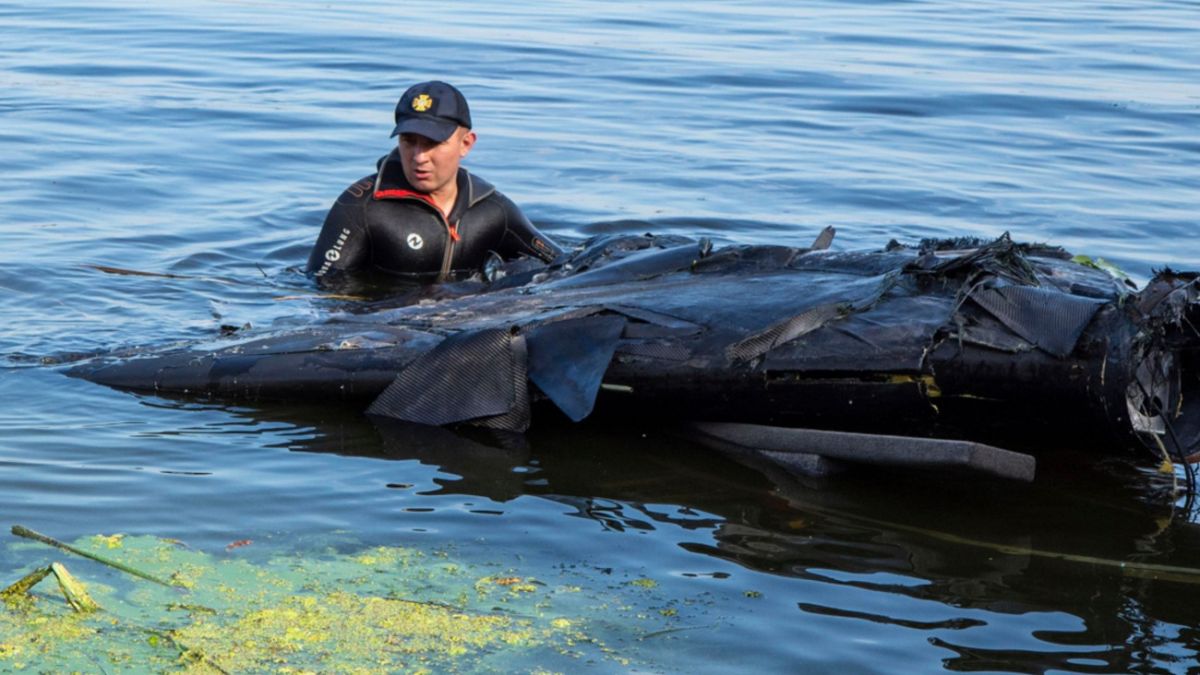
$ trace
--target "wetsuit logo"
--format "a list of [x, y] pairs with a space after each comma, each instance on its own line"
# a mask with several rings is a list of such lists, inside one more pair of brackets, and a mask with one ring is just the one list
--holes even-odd
[[415, 233], [408, 235], [407, 240], [408, 245], [414, 250], [418, 250], [422, 248], [424, 242], [421, 236]]
[[351, 234], [349, 229], [343, 228], [334, 245], [323, 254], [326, 261], [314, 275], [320, 277], [327, 273], [341, 257], [341, 252]]
[[[427, 94], [421, 94], [412, 100], [411, 107], [418, 112], [427, 112], [433, 105], [433, 99]], [[419, 246], [414, 246], [414, 248], [419, 248]]]

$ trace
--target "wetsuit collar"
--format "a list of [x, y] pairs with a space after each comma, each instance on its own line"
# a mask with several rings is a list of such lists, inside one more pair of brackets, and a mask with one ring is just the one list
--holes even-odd
[[[425, 203], [440, 211], [428, 194], [415, 191], [407, 181], [404, 175], [398, 149], [393, 149], [389, 154], [379, 160], [375, 192], [373, 196], [376, 200], [385, 199], [416, 199]], [[464, 168], [460, 167], [457, 174], [458, 196], [448, 220], [455, 223], [465, 211], [492, 194], [496, 190], [490, 183], [470, 173]]]

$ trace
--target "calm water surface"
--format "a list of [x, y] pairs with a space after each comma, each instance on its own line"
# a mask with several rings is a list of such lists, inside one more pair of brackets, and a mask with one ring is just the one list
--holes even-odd
[[[217, 337], [221, 326], [278, 326], [316, 321], [332, 310], [299, 271], [331, 200], [388, 149], [394, 99], [414, 80], [447, 78], [468, 93], [480, 139], [468, 165], [514, 198], [541, 228], [569, 242], [607, 231], [709, 235], [719, 242], [805, 244], [826, 224], [838, 227], [838, 248], [882, 247], [888, 240], [964, 235], [1046, 241], [1110, 261], [1141, 281], [1159, 266], [1200, 269], [1200, 5], [1184, 1], [1075, 2], [831, 1], [794, 4], [658, 0], [630, 5], [586, 1], [361, 5], [183, 0], [164, 4], [0, 1], [0, 319], [0, 514], [66, 540], [103, 531], [160, 535], [216, 552], [235, 539], [286, 550], [317, 537], [350, 534], [363, 545], [452, 546], [460, 557], [547, 578], [568, 567], [596, 587], [622, 579], [653, 579], [668, 606], [657, 626], [682, 630], [624, 643], [633, 663], [580, 663], [589, 672], [928, 672], [940, 670], [1027, 672], [1186, 672], [1200, 653], [1200, 585], [1122, 573], [1121, 561], [1200, 568], [1200, 530], [1171, 495], [1171, 479], [1141, 462], [1097, 461], [1078, 447], [1045, 464], [1032, 487], [869, 472], [815, 484], [769, 476], [654, 429], [539, 428], [524, 446], [502, 452], [439, 436], [417, 438], [374, 427], [354, 411], [323, 408], [243, 408], [133, 396], [67, 378], [53, 364], [97, 351]], [[0, 547], [0, 583], [15, 577], [43, 552]], [[156, 276], [106, 273], [105, 265]]]

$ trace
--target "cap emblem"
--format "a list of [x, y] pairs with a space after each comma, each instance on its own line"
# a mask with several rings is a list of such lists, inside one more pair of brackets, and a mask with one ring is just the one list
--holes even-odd
[[421, 236], [415, 233], [407, 235], [407, 243], [412, 249], [417, 250], [421, 249], [423, 246], [423, 240]]
[[413, 98], [411, 106], [416, 112], [426, 112], [432, 108], [434, 101], [428, 94], [423, 93]]

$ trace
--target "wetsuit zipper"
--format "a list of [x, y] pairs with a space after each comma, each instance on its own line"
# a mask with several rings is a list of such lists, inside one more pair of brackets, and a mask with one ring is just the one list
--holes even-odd
[[448, 278], [451, 268], [454, 249], [457, 237], [456, 227], [451, 225], [445, 215], [438, 213], [447, 229], [447, 240], [441, 270], [437, 281], [442, 282]]
[[[461, 216], [464, 211], [460, 211], [459, 207], [463, 202], [464, 197], [468, 206], [472, 203], [472, 191], [469, 179], [459, 182], [459, 192], [456, 196], [455, 202], [450, 211], [449, 215], [437, 208], [438, 214], [447, 228], [448, 238], [441, 272], [439, 276], [439, 281], [446, 281], [450, 275], [455, 245], [460, 237], [458, 226], [461, 222]], [[459, 219], [453, 224], [450, 223], [450, 216], [460, 215]], [[460, 169], [460, 177], [466, 175], [465, 171]], [[465, 195], [460, 191], [466, 189]]]

